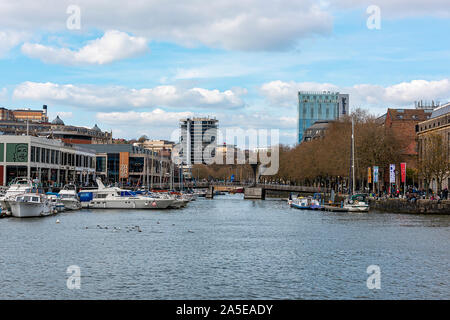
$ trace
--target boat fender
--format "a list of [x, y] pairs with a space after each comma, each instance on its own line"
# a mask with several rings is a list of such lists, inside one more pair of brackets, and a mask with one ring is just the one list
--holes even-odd
[[155, 207], [157, 206], [157, 203], [154, 201], [153, 200], [152, 206]]
[[355, 204], [358, 204], [360, 202], [357, 200], [356, 199]]

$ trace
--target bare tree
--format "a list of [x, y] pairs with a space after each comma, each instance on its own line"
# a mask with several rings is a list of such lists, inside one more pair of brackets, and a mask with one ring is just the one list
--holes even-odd
[[449, 153], [449, 146], [445, 142], [441, 134], [431, 134], [423, 140], [424, 148], [419, 161], [419, 171], [421, 176], [426, 180], [427, 186], [427, 195], [431, 178], [435, 178], [437, 183], [437, 191], [441, 192], [442, 183], [443, 179], [449, 174], [450, 168], [450, 164], [448, 155]]

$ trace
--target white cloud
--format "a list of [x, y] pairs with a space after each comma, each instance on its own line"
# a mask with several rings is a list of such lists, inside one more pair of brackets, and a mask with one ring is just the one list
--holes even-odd
[[404, 82], [385, 87], [379, 85], [365, 84], [359, 84], [349, 87], [343, 87], [327, 83], [295, 82], [283, 82], [278, 80], [263, 84], [260, 91], [264, 95], [271, 105], [287, 107], [293, 107], [297, 106], [297, 95], [298, 91], [336, 91], [350, 94], [350, 102], [351, 106], [355, 106], [381, 108], [385, 108], [389, 106], [404, 106], [411, 105], [418, 100], [438, 101], [445, 102], [450, 100], [450, 79], [443, 79], [434, 81], [420, 80], [413, 80], [409, 82]]
[[[313, 0], [281, 0], [277, 1], [267, 0], [243, 0], [239, 1], [221, 0], [209, 1], [199, 0], [181, 1], [177, 0], [131, 1], [127, 3], [117, 0], [79, 0], [75, 2], [81, 9], [81, 32], [93, 29], [108, 30], [113, 29], [128, 32], [156, 40], [170, 41], [189, 46], [201, 44], [212, 47], [243, 50], [277, 50], [294, 46], [301, 38], [317, 35], [330, 34], [332, 27], [332, 16]], [[73, 4], [73, 0], [51, 1], [43, 11], [41, 2], [29, 0], [0, 0], [1, 16], [0, 29], [6, 27], [27, 30], [45, 29], [51, 31], [66, 30], [66, 21], [69, 15], [64, 15], [69, 4]]]
[[69, 65], [92, 64], [107, 64], [119, 60], [137, 56], [148, 51], [147, 39], [140, 37], [135, 37], [119, 31], [111, 30], [106, 32], [102, 37], [88, 42], [88, 44], [76, 51], [65, 48], [57, 48], [34, 43], [26, 43], [22, 45], [21, 49], [24, 54], [30, 57], [39, 59], [47, 63], [53, 63]]
[[442, 18], [446, 18], [450, 17], [450, 8], [448, 0], [429, 0], [425, 1], [421, 0], [376, 0], [378, 1], [370, 0], [330, 0], [331, 5], [341, 9], [358, 8], [365, 9], [371, 5], [376, 5], [380, 7], [381, 11], [381, 17], [398, 18], [417, 16], [433, 16]]
[[29, 37], [29, 34], [25, 32], [8, 30], [0, 30], [0, 58], [5, 56], [9, 51], [10, 50], [18, 45]]
[[156, 127], [161, 127], [168, 126], [177, 127], [180, 119], [193, 116], [193, 112], [167, 112], [161, 109], [156, 109], [150, 112], [138, 112], [134, 111], [122, 112], [103, 112], [97, 113], [96, 118], [103, 123], [115, 126], [117, 125], [122, 126], [145, 126], [149, 125]]
[[[150, 112], [138, 112], [134, 111], [120, 112], [100, 112], [96, 114], [96, 118], [99, 123], [106, 127], [112, 127], [114, 136], [121, 134], [128, 138], [132, 138], [138, 136], [137, 132], [148, 135], [149, 137], [156, 138], [173, 139], [178, 136], [177, 130], [179, 125], [179, 120], [186, 117], [203, 116], [206, 115], [195, 114], [191, 112], [171, 112], [160, 109], [156, 109]], [[288, 136], [290, 130], [296, 129], [296, 118], [283, 116], [279, 117], [261, 113], [245, 114], [240, 113], [236, 114], [219, 113], [213, 114], [219, 121], [219, 129], [236, 128], [240, 128], [244, 130], [253, 129], [280, 129], [280, 135]]]
[[18, 99], [51, 102], [68, 106], [78, 107], [101, 110], [100, 109], [144, 107], [150, 108], [159, 107], [167, 107], [188, 109], [203, 108], [239, 108], [245, 105], [243, 101], [240, 97], [246, 91], [238, 88], [224, 91], [196, 88], [187, 89], [169, 85], [163, 85], [152, 88], [132, 89], [117, 86], [111, 87], [103, 87], [90, 85], [80, 86], [69, 84], [64, 84], [28, 82], [24, 82], [16, 87], [13, 93], [13, 98]]

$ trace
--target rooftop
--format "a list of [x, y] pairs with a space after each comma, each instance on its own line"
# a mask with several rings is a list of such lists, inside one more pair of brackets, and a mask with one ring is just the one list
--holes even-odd
[[449, 102], [433, 110], [432, 114], [431, 115], [431, 119], [436, 118], [443, 115], [450, 113], [450, 102]]
[[405, 120], [416, 121], [424, 121], [428, 119], [430, 115], [431, 114], [424, 109], [394, 109], [388, 108], [387, 113], [388, 114], [390, 115], [391, 121]]

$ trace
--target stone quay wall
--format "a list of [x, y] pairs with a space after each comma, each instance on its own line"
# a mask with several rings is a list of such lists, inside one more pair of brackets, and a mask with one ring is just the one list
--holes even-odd
[[370, 200], [370, 210], [396, 213], [415, 214], [443, 214], [450, 215], [450, 200], [442, 200], [440, 201], [436, 200], [420, 199], [413, 202], [408, 201], [405, 199], [390, 198], [386, 199], [374, 199]]

